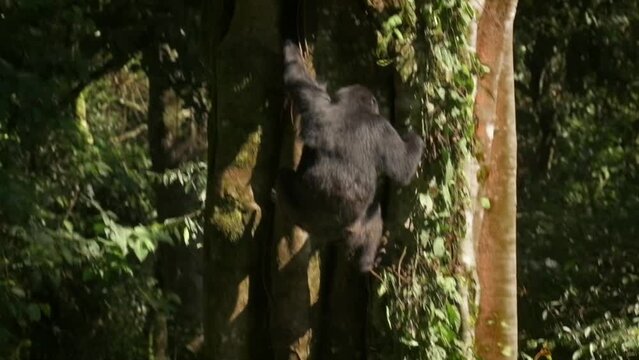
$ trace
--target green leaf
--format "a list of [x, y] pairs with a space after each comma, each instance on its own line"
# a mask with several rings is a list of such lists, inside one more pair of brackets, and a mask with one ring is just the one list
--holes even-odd
[[431, 213], [432, 213], [434, 205], [433, 199], [431, 197], [428, 193], [420, 193], [419, 196], [419, 200], [420, 204], [425, 211], [426, 216], [427, 215]]
[[98, 257], [100, 254], [100, 247], [96, 240], [87, 240], [86, 248], [87, 256], [94, 257]]
[[188, 245], [190, 240], [190, 233], [188, 227], [185, 226], [183, 230], [183, 240], [186, 245]]
[[565, 326], [560, 327], [563, 328], [561, 329], [568, 333], [572, 333], [572, 331], [569, 327]]
[[461, 317], [459, 311], [457, 307], [451, 304], [447, 304], [446, 306], [448, 319], [455, 329], [456, 330], [458, 330], [461, 324]]
[[42, 314], [46, 317], [50, 317], [51, 313], [51, 308], [49, 304], [41, 304], [40, 306], [40, 310]]
[[510, 346], [506, 345], [501, 348], [501, 354], [506, 357], [508, 357], [512, 356], [513, 352], [513, 348]]
[[11, 292], [16, 296], [20, 298], [24, 298], [26, 296], [25, 291], [21, 288], [16, 286], [11, 289]]
[[433, 245], [433, 255], [439, 258], [443, 257], [446, 251], [444, 240], [442, 237], [438, 237], [434, 240]]
[[35, 322], [39, 321], [41, 317], [41, 313], [40, 308], [37, 304], [32, 303], [27, 306], [26, 312], [30, 321]]
[[591, 335], [592, 331], [592, 327], [591, 326], [587, 326], [584, 331], [584, 337], [587, 338]]
[[412, 339], [407, 339], [403, 337], [401, 339], [400, 337], [400, 342], [401, 342], [406, 345], [410, 347], [415, 347], [419, 346], [419, 344], [416, 340]]
[[132, 242], [130, 246], [138, 260], [141, 262], [144, 260], [149, 253], [149, 249], [145, 246], [145, 242], [144, 239], [138, 239], [138, 241]]
[[377, 296], [380, 297], [384, 295], [387, 291], [387, 286], [383, 283], [382, 282], [379, 286], [379, 288], [377, 290]]
[[447, 208], [450, 208], [452, 204], [450, 192], [449, 188], [447, 186], [443, 186], [441, 190], [442, 195]]
[[454, 172], [455, 174], [454, 168], [450, 159], [451, 158], [449, 158], [446, 163], [445, 178], [446, 184], [452, 184], [453, 182]]
[[64, 228], [68, 231], [71, 232], [73, 231], [73, 224], [68, 220], [64, 220], [63, 223]]
[[491, 208], [491, 204], [489, 199], [486, 197], [481, 197], [480, 202], [483, 209], [488, 210]]
[[62, 256], [67, 263], [72, 263], [74, 259], [74, 258], [70, 250], [66, 247], [62, 247], [60, 250]]
[[88, 281], [94, 278], [95, 278], [95, 274], [93, 270], [88, 268], [86, 269], [84, 269], [82, 273], [82, 281]]
[[402, 24], [402, 19], [400, 15], [398, 14], [392, 15], [394, 16], [389, 17], [387, 21], [383, 24], [383, 28], [384, 32], [389, 32], [393, 29]]

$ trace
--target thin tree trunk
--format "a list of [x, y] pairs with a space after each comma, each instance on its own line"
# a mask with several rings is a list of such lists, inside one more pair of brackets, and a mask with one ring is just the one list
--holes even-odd
[[[209, 153], [209, 181], [205, 214], [205, 350], [207, 359], [269, 359], [265, 280], [268, 276], [268, 265], [262, 261], [270, 243], [272, 215], [270, 192], [277, 163], [275, 132], [281, 109], [281, 54], [278, 27], [278, 3], [274, 0], [241, 0], [234, 3], [234, 13], [228, 33], [218, 48], [217, 42], [221, 37], [221, 29], [214, 31], [206, 41], [211, 46], [210, 55], [212, 88], [211, 95], [214, 114], [210, 115], [209, 146], [216, 146]], [[223, 22], [223, 10], [214, 4], [205, 14]]]
[[[478, 287], [479, 281], [477, 271], [477, 259], [473, 226], [475, 219], [476, 209], [481, 209], [481, 203], [479, 199], [479, 163], [473, 155], [469, 154], [462, 166], [464, 172], [470, 203], [466, 205], [464, 213], [466, 224], [466, 233], [460, 244], [457, 255], [457, 262], [460, 266], [465, 282], [459, 282], [458, 287], [462, 299], [460, 305], [460, 314], [461, 320], [460, 331], [467, 359], [472, 357], [475, 338], [474, 324], [476, 315], [472, 310], [478, 308]], [[469, 41], [476, 53], [477, 45], [478, 18], [481, 18], [485, 0], [478, 0], [473, 3], [475, 16], [470, 28]]]
[[[161, 243], [156, 256], [155, 267], [160, 286], [166, 294], [174, 293], [180, 297], [180, 303], [169, 328], [165, 314], [158, 313], [159, 318], [155, 321], [155, 332], [161, 332], [167, 346], [166, 350], [178, 358], [190, 357], [186, 353], [188, 343], [201, 334], [202, 300], [202, 269], [201, 252], [197, 247], [197, 242], [195, 238], [187, 245], [181, 237], [175, 235], [173, 244]], [[201, 128], [199, 133], [185, 135], [179, 133], [180, 124], [194, 119], [187, 119], [181, 116], [184, 103], [171, 87], [169, 77], [162, 65], [159, 46], [145, 54], [145, 61], [148, 66], [149, 88], [149, 105], [147, 122], [150, 154], [153, 170], [158, 176], [171, 169], [176, 169], [184, 163], [202, 158], [205, 151], [202, 141], [197, 141], [197, 137], [205, 137], [205, 129]], [[185, 186], [176, 182], [168, 184], [158, 181], [154, 185], [155, 199], [158, 221], [184, 216], [193, 212], [200, 208], [201, 204], [195, 191], [187, 191]], [[160, 358], [167, 355], [156, 353], [156, 357]], [[156, 350], [160, 351], [160, 345], [155, 343]], [[174, 124], [171, 130], [166, 124]]]
[[[312, 354], [312, 340], [314, 339], [311, 310], [312, 306], [319, 306], [319, 261], [311, 262], [312, 248], [308, 234], [300, 228], [292, 225], [284, 220], [280, 211], [276, 211], [274, 254], [274, 262], [272, 272], [272, 300], [271, 316], [272, 340], [274, 349], [275, 359], [303, 360], [310, 359]], [[286, 112], [283, 119], [286, 123], [281, 154], [280, 165], [287, 168], [295, 168], [300, 159], [303, 145], [297, 136], [300, 120], [299, 116], [292, 116], [292, 110]]]
[[516, 142], [512, 35], [516, 1], [487, 0], [479, 23], [477, 48], [480, 59], [492, 71], [481, 80], [476, 102], [475, 113], [479, 121], [477, 134], [480, 145], [480, 161], [484, 176], [479, 196], [488, 200], [491, 206], [484, 210], [478, 209], [481, 216], [475, 216], [474, 230], [477, 246], [478, 272], [481, 289], [478, 321], [476, 328], [476, 351], [484, 359], [517, 359], [516, 240]]
[[[272, 341], [276, 360], [303, 360], [317, 358], [316, 353], [318, 334], [318, 313], [320, 309], [320, 252], [313, 248], [311, 239], [304, 230], [283, 220], [281, 212], [276, 211], [272, 271], [272, 298], [271, 317]], [[315, 17], [316, 6], [309, 1], [287, 0], [282, 3], [282, 33], [286, 39], [310, 39], [316, 26]], [[294, 104], [287, 103], [282, 115], [282, 145], [280, 157], [280, 168], [296, 168], [303, 152], [303, 141], [298, 137], [301, 118], [294, 111]], [[313, 72], [312, 63], [312, 54], [308, 51], [305, 55], [309, 71]]]

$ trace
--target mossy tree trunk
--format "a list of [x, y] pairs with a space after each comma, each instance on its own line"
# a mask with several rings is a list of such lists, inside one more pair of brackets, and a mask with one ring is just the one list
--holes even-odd
[[[209, 171], [205, 212], [205, 350], [207, 359], [257, 359], [268, 358], [267, 310], [264, 278], [268, 278], [268, 264], [264, 263], [271, 236], [272, 208], [270, 193], [277, 163], [277, 143], [275, 137], [282, 104], [280, 38], [278, 30], [279, 4], [276, 0], [241, 0], [235, 2], [229, 30], [221, 43], [222, 27], [209, 33], [205, 39], [210, 47], [210, 74], [212, 113], [209, 118], [209, 148]], [[216, 2], [206, 9], [206, 15], [223, 22], [230, 15], [218, 6], [223, 2]], [[211, 27], [221, 25], [212, 21]]]
[[490, 72], [481, 79], [476, 98], [475, 113], [478, 121], [477, 136], [479, 145], [480, 181], [479, 202], [485, 205], [478, 208], [474, 218], [473, 230], [477, 248], [477, 262], [480, 288], [479, 316], [476, 327], [476, 351], [484, 359], [517, 359], [517, 304], [516, 281], [516, 168], [517, 151], [515, 120], [513, 62], [513, 24], [517, 0], [485, 0], [477, 31], [477, 51], [481, 62], [488, 67]]
[[[295, 142], [290, 109], [281, 109], [281, 53], [275, 0], [260, 2], [247, 0], [237, 2], [230, 30], [218, 50], [212, 52], [212, 105], [216, 111], [210, 118], [209, 135], [209, 184], [206, 211], [206, 316], [207, 359], [265, 359], [354, 359], [377, 358], [380, 340], [371, 338], [371, 321], [384, 322], [384, 337], [401, 336], [407, 329], [388, 328], [384, 307], [369, 307], [370, 289], [380, 289], [378, 280], [358, 273], [337, 242], [320, 248], [321, 257], [301, 230], [283, 223], [277, 214], [274, 219], [268, 196], [278, 167], [277, 146], [282, 139], [279, 166], [294, 166], [300, 154], [301, 145]], [[317, 19], [314, 36], [306, 36], [320, 80], [328, 83], [330, 92], [346, 84], [361, 83], [375, 91], [383, 114], [402, 128], [404, 123], [420, 126], [422, 118], [404, 119], [411, 110], [402, 111], [401, 106], [414, 106], [418, 100], [409, 87], [398, 87], [390, 68], [386, 70], [376, 65], [375, 46], [375, 25], [368, 16], [366, 4], [356, 0], [331, 1], [308, 5], [295, 20], [296, 27], [307, 28], [309, 18]], [[394, 240], [400, 242], [403, 235], [410, 242], [421, 224], [407, 224], [405, 219], [415, 212], [417, 200], [414, 188], [400, 190], [383, 185], [382, 189], [385, 218]], [[401, 250], [388, 259], [393, 263], [387, 270], [392, 272], [402, 257]], [[384, 354], [400, 354], [402, 350], [388, 349]], [[269, 304], [267, 308], [263, 288], [267, 288]], [[385, 342], [398, 345], [403, 338]], [[268, 100], [271, 108], [264, 108], [263, 100]], [[272, 332], [265, 336], [265, 323]], [[427, 277], [419, 281], [436, 281]], [[422, 188], [427, 179], [421, 179]]]

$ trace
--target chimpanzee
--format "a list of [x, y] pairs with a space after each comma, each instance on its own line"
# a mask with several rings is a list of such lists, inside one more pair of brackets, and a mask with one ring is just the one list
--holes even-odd
[[379, 201], [376, 197], [378, 178], [383, 175], [400, 184], [407, 185], [413, 177], [422, 155], [424, 141], [412, 131], [401, 137], [388, 121], [380, 115], [377, 102], [371, 91], [361, 85], [353, 85], [341, 88], [336, 93], [334, 99], [329, 96], [325, 87], [317, 83], [306, 71], [297, 46], [288, 40], [284, 47], [284, 84], [302, 118], [300, 133], [304, 146], [300, 162], [296, 170], [288, 169], [281, 170], [276, 185], [276, 199], [287, 217], [314, 237], [326, 240], [346, 239], [349, 250], [359, 252], [359, 270], [366, 273], [372, 269], [381, 239], [383, 226]]

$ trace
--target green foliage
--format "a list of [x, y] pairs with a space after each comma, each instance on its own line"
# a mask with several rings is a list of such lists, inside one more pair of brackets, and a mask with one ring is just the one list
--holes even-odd
[[[148, 83], [138, 60], [139, 53], [157, 46], [157, 41], [166, 41], [168, 50], [179, 59], [164, 67], [176, 88], [199, 87], [193, 69], [201, 70], [198, 56], [191, 56], [201, 44], [197, 41], [184, 41], [185, 33], [196, 33], [197, 23], [186, 11], [200, 11], [200, 2], [183, 5], [175, 3], [120, 0], [59, 1], [9, 0], [0, 5], [0, 237], [0, 358], [17, 359], [95, 358], [140, 359], [148, 352], [149, 312], [167, 313], [174, 300], [158, 290], [153, 271], [153, 253], [159, 242], [174, 239], [192, 241], [202, 232], [196, 213], [155, 225], [155, 208], [151, 201], [152, 188], [159, 182], [182, 185], [201, 195], [204, 170], [199, 162], [161, 175], [151, 174], [146, 135]], [[203, 106], [201, 97], [193, 96], [188, 107]]]
[[469, 281], [465, 274], [458, 272], [455, 255], [465, 232], [464, 210], [467, 206], [468, 196], [462, 168], [463, 162], [471, 153], [474, 135], [473, 107], [475, 76], [480, 72], [480, 66], [469, 46], [469, 32], [474, 13], [469, 1], [452, 0], [448, 1], [401, 1], [398, 6], [390, 6], [382, 13], [383, 19], [378, 31], [378, 54], [380, 65], [392, 64], [415, 97], [407, 122], [420, 129], [425, 138], [428, 162], [421, 171], [414, 191], [419, 201], [409, 217], [410, 233], [397, 240], [404, 248], [398, 268], [386, 268], [381, 275], [383, 280], [377, 292], [385, 306], [387, 325], [378, 327], [382, 333], [392, 331], [393, 336], [385, 337], [387, 343], [380, 351], [379, 358], [424, 359], [466, 359], [466, 350], [460, 338], [461, 315], [459, 308], [463, 300], [458, 289]]
[[[558, 343], [576, 344], [578, 347], [572, 356], [572, 360], [585, 359], [623, 359], [636, 358], [639, 354], [639, 327], [635, 320], [634, 324], [629, 321], [617, 319], [611, 319], [609, 315], [607, 319], [586, 326], [573, 329], [563, 326], [562, 333], [558, 334]], [[634, 310], [634, 317], [638, 313]]]
[[[103, 358], [140, 359], [146, 352], [147, 318], [150, 311], [164, 311], [170, 304], [170, 300], [158, 291], [154, 278], [143, 262], [172, 228], [184, 228], [183, 221], [162, 225], [150, 223], [154, 216], [150, 201], [149, 162], [144, 138], [123, 136], [145, 124], [145, 115], [123, 104], [123, 100], [145, 108], [147, 82], [132, 63], [131, 68], [95, 83], [84, 91], [87, 126], [78, 126], [79, 120], [71, 110], [51, 113], [56, 119], [41, 127], [19, 112], [0, 119], [0, 211], [0, 236], [4, 240], [0, 255], [0, 358]], [[12, 121], [22, 121], [19, 128], [10, 125]], [[95, 142], [86, 142], [88, 132]]]
[[197, 192], [198, 199], [202, 204], [205, 200], [206, 174], [207, 166], [206, 162], [200, 161], [196, 162], [186, 162], [176, 169], [168, 169], [158, 176], [150, 175], [165, 186], [168, 186], [172, 184], [179, 184], [187, 193], [192, 192]]
[[635, 214], [639, 212], [639, 193], [637, 147], [639, 85], [635, 80], [639, 75], [636, 64], [639, 17], [638, 1], [616, 2], [605, 0], [590, 0], [580, 3], [552, 1], [542, 7], [534, 1], [520, 1], [516, 26], [518, 138], [520, 148], [518, 205], [519, 280], [521, 290], [519, 316], [522, 336], [531, 346], [525, 350], [533, 354], [540, 341], [551, 341], [556, 345], [553, 354], [556, 358], [595, 359], [639, 359], [637, 327], [639, 319], [635, 310], [639, 303], [639, 275], [636, 246], [637, 231]]

